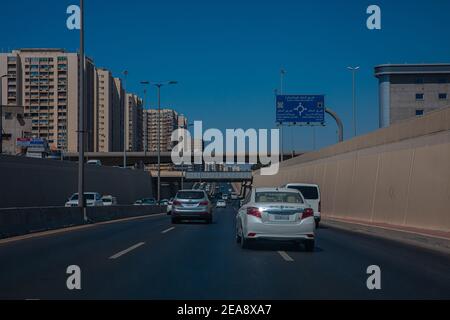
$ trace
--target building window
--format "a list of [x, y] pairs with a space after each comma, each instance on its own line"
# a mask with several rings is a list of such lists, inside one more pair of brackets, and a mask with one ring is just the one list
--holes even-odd
[[424, 79], [422, 78], [416, 78], [416, 84], [423, 84], [424, 83]]
[[423, 101], [424, 99], [424, 94], [422, 93], [417, 93], [416, 96], [416, 101]]
[[439, 100], [447, 100], [447, 93], [439, 93]]
[[422, 109], [417, 109], [416, 112], [416, 116], [418, 116], [419, 117], [424, 115], [424, 110]]
[[448, 83], [448, 79], [445, 78], [441, 78], [437, 81], [441, 84], [445, 84]]

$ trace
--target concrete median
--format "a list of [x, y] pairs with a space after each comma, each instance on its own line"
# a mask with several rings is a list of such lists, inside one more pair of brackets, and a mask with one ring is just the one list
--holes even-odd
[[84, 213], [78, 208], [53, 207], [43, 208], [22, 208], [0, 209], [0, 239], [29, 234], [39, 232], [53, 230], [82, 225], [87, 223], [96, 223], [110, 221], [127, 218], [158, 214], [166, 212], [166, 207], [154, 206], [114, 206], [112, 207], [95, 207], [87, 208], [87, 212], [88, 222], [84, 222]]

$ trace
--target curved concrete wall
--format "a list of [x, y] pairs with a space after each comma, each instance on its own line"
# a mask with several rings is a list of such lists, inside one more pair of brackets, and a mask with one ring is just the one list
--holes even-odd
[[[318, 183], [322, 192], [322, 212], [325, 217], [345, 218], [362, 221], [450, 232], [450, 130], [437, 130], [436, 127], [443, 128], [443, 118], [450, 129], [450, 110], [444, 110], [433, 114], [433, 118], [441, 118], [434, 122], [427, 118], [411, 120], [411, 126], [421, 125], [428, 126], [427, 130], [423, 128], [411, 128], [411, 134], [423, 130], [425, 134], [420, 136], [414, 134], [413, 138], [385, 144], [376, 144], [372, 147], [359, 149], [341, 153], [339, 148], [348, 148], [345, 143], [333, 147], [337, 155], [320, 157], [309, 155], [285, 163], [277, 176], [261, 176], [255, 173], [254, 182], [255, 186], [277, 186], [290, 182]], [[388, 129], [394, 135], [400, 129], [394, 126], [377, 132], [385, 136]], [[376, 140], [376, 132], [368, 135]], [[324, 154], [329, 154], [329, 150], [324, 150]]]
[[[62, 206], [72, 194], [77, 192], [78, 184], [78, 164], [72, 162], [8, 156], [0, 156], [0, 208], [50, 207]], [[86, 166], [86, 179], [85, 188], [87, 192], [98, 192], [104, 195], [112, 195], [117, 197], [119, 204], [124, 205], [132, 204], [138, 199], [152, 196], [153, 192], [151, 176], [146, 172], [138, 170], [126, 170], [118, 168]]]

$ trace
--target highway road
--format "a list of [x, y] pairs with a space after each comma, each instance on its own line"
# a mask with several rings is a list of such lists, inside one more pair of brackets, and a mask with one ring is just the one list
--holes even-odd
[[[247, 250], [243, 250], [235, 243], [234, 232], [235, 208], [216, 210], [214, 224], [189, 224], [171, 225], [170, 217], [163, 215], [99, 225], [77, 230], [0, 244], [0, 299], [9, 299], [272, 299], [450, 299], [450, 256], [366, 235], [324, 227], [317, 232], [317, 251], [309, 254], [292, 244], [260, 243]], [[380, 265], [382, 273], [382, 291], [368, 291], [366, 284], [367, 277], [366, 270], [369, 265]], [[69, 291], [66, 286], [66, 268], [70, 265], [78, 265], [81, 269], [82, 291]]]

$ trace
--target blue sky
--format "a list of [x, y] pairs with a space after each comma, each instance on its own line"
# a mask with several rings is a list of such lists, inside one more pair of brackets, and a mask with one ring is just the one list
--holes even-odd
[[[163, 89], [163, 103], [187, 115], [192, 120], [203, 120], [205, 127], [226, 128], [273, 128], [275, 119], [274, 90], [279, 87], [279, 71], [282, 66], [287, 70], [285, 92], [293, 94], [326, 94], [326, 104], [341, 115], [346, 126], [346, 137], [351, 137], [351, 73], [345, 69], [350, 65], [361, 65], [358, 77], [358, 112], [359, 134], [378, 129], [378, 101], [377, 80], [373, 75], [373, 66], [386, 63], [450, 62], [449, 22], [450, 0], [407, 1], [317, 0], [312, 1], [292, 0], [267, 1], [263, 0], [200, 0], [146, 1], [140, 0], [114, 1], [86, 0], [86, 51], [95, 61], [96, 65], [108, 68], [117, 76], [124, 69], [129, 70], [128, 90], [142, 95], [141, 80], [178, 80], [180, 85]], [[79, 1], [55, 0], [17, 0], [2, 3], [0, 28], [5, 31], [0, 38], [0, 50], [4, 51], [24, 47], [59, 47], [74, 51], [78, 49], [78, 32], [66, 30], [66, 7]], [[285, 147], [306, 150], [312, 147], [312, 128], [291, 128], [285, 130]], [[382, 31], [371, 31], [366, 28], [366, 8], [373, 3], [382, 8]], [[336, 142], [336, 125], [328, 118], [326, 128], [317, 129], [317, 146], [322, 147]], [[149, 100], [153, 107], [156, 103], [156, 95], [153, 90]]]

